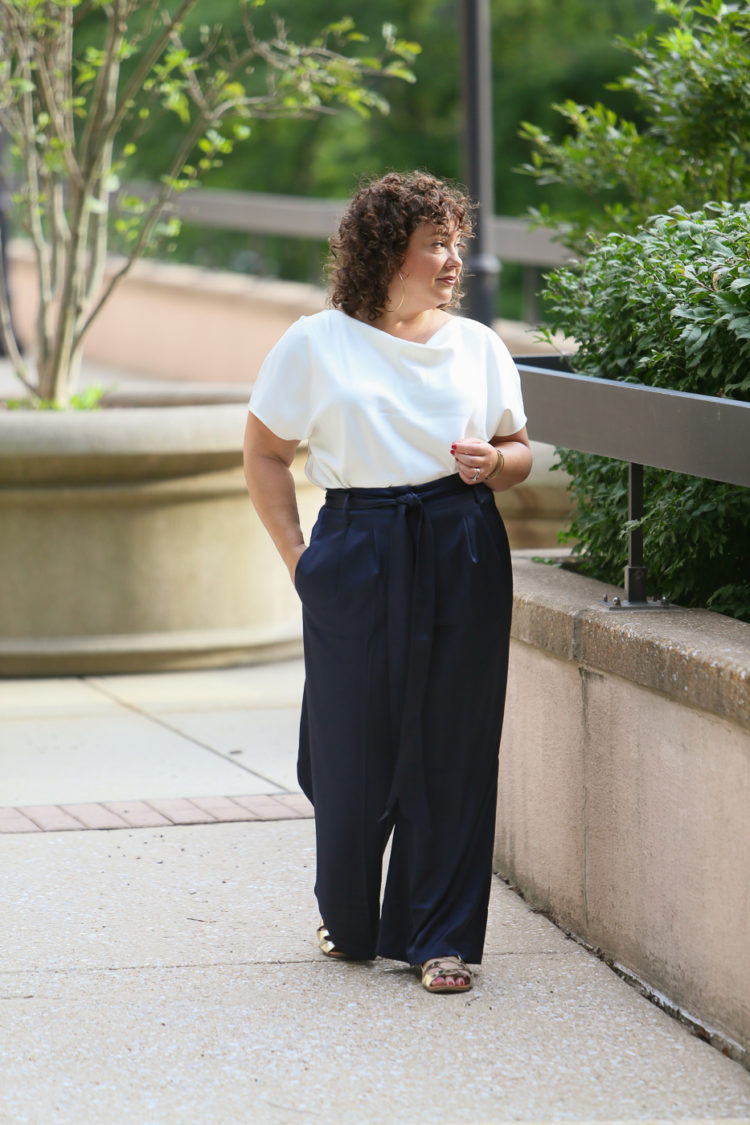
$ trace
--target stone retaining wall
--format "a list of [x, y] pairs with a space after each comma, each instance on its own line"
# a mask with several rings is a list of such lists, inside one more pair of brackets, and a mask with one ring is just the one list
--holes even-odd
[[[86, 359], [157, 378], [191, 382], [252, 383], [263, 359], [285, 330], [301, 315], [310, 315], [326, 307], [323, 287], [150, 260], [138, 262], [99, 315], [87, 336]], [[33, 342], [37, 291], [36, 267], [29, 245], [15, 240], [10, 247], [11, 289], [16, 329], [21, 341]], [[549, 345], [535, 340], [535, 332], [526, 325], [509, 321], [497, 321], [498, 331], [515, 355], [551, 351]], [[119, 264], [113, 257], [110, 271]]]
[[521, 889], [527, 899], [688, 1015], [714, 1031], [747, 1063], [750, 1041], [750, 626], [709, 612], [690, 610], [613, 611], [602, 603], [603, 595], [622, 592], [572, 573], [533, 562], [528, 552], [514, 555], [515, 591], [509, 695], [502, 743], [496, 848], [496, 869]]

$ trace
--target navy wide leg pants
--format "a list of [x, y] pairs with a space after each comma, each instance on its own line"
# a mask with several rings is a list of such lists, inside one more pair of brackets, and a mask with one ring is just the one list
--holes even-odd
[[[334, 944], [353, 957], [368, 959], [379, 955], [415, 964], [433, 956], [456, 954], [473, 963], [481, 962], [491, 878], [499, 745], [504, 704], [512, 595], [510, 556], [506, 534], [491, 491], [483, 485], [467, 486], [456, 475], [415, 487], [330, 490], [294, 578], [303, 606], [306, 681], [302, 712], [298, 770], [301, 787], [315, 807], [317, 851], [316, 896]], [[394, 839], [381, 909], [382, 856], [392, 830]]]

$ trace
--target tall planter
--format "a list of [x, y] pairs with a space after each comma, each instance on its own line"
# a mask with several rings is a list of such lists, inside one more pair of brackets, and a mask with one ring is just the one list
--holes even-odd
[[[0, 676], [85, 674], [199, 667], [277, 658], [301, 651], [301, 616], [296, 594], [269, 538], [248, 501], [242, 469], [241, 447], [246, 411], [245, 404], [158, 405], [153, 405], [104, 409], [97, 412], [0, 412]], [[535, 467], [527, 483], [497, 497], [513, 547], [550, 547], [569, 515], [566, 475], [548, 472], [551, 448], [535, 444]], [[305, 449], [300, 450], [293, 465], [303, 530], [308, 534], [323, 496], [304, 476]]]
[[[246, 408], [241, 405], [121, 408], [94, 413], [0, 413], [0, 675], [104, 673], [214, 665], [285, 655], [299, 650], [301, 630], [298, 598], [247, 498], [241, 464], [241, 444]], [[310, 526], [321, 494], [305, 481], [300, 454], [295, 464], [303, 525]]]

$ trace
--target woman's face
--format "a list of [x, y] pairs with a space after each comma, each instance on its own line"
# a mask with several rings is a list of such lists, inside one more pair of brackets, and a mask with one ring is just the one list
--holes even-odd
[[389, 306], [394, 310], [402, 302], [399, 312], [403, 315], [408, 315], [449, 304], [462, 267], [461, 252], [463, 248], [462, 235], [455, 229], [449, 230], [424, 222], [418, 226], [410, 237], [404, 261], [389, 285]]

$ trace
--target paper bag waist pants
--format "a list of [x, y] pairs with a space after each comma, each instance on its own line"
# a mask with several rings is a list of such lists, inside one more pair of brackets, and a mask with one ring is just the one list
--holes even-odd
[[[306, 550], [298, 563], [295, 581], [302, 603], [306, 676], [301, 722], [298, 770], [301, 787], [315, 807], [317, 854], [316, 892], [322, 916], [336, 945], [352, 957], [383, 956], [415, 963], [452, 952], [475, 964], [481, 960], [490, 887], [496, 801], [498, 754], [504, 704], [512, 595], [511, 563], [506, 534], [491, 491], [482, 485], [468, 486], [453, 476], [414, 487], [329, 490]], [[382, 910], [380, 900], [383, 853], [392, 828], [394, 835]]]

